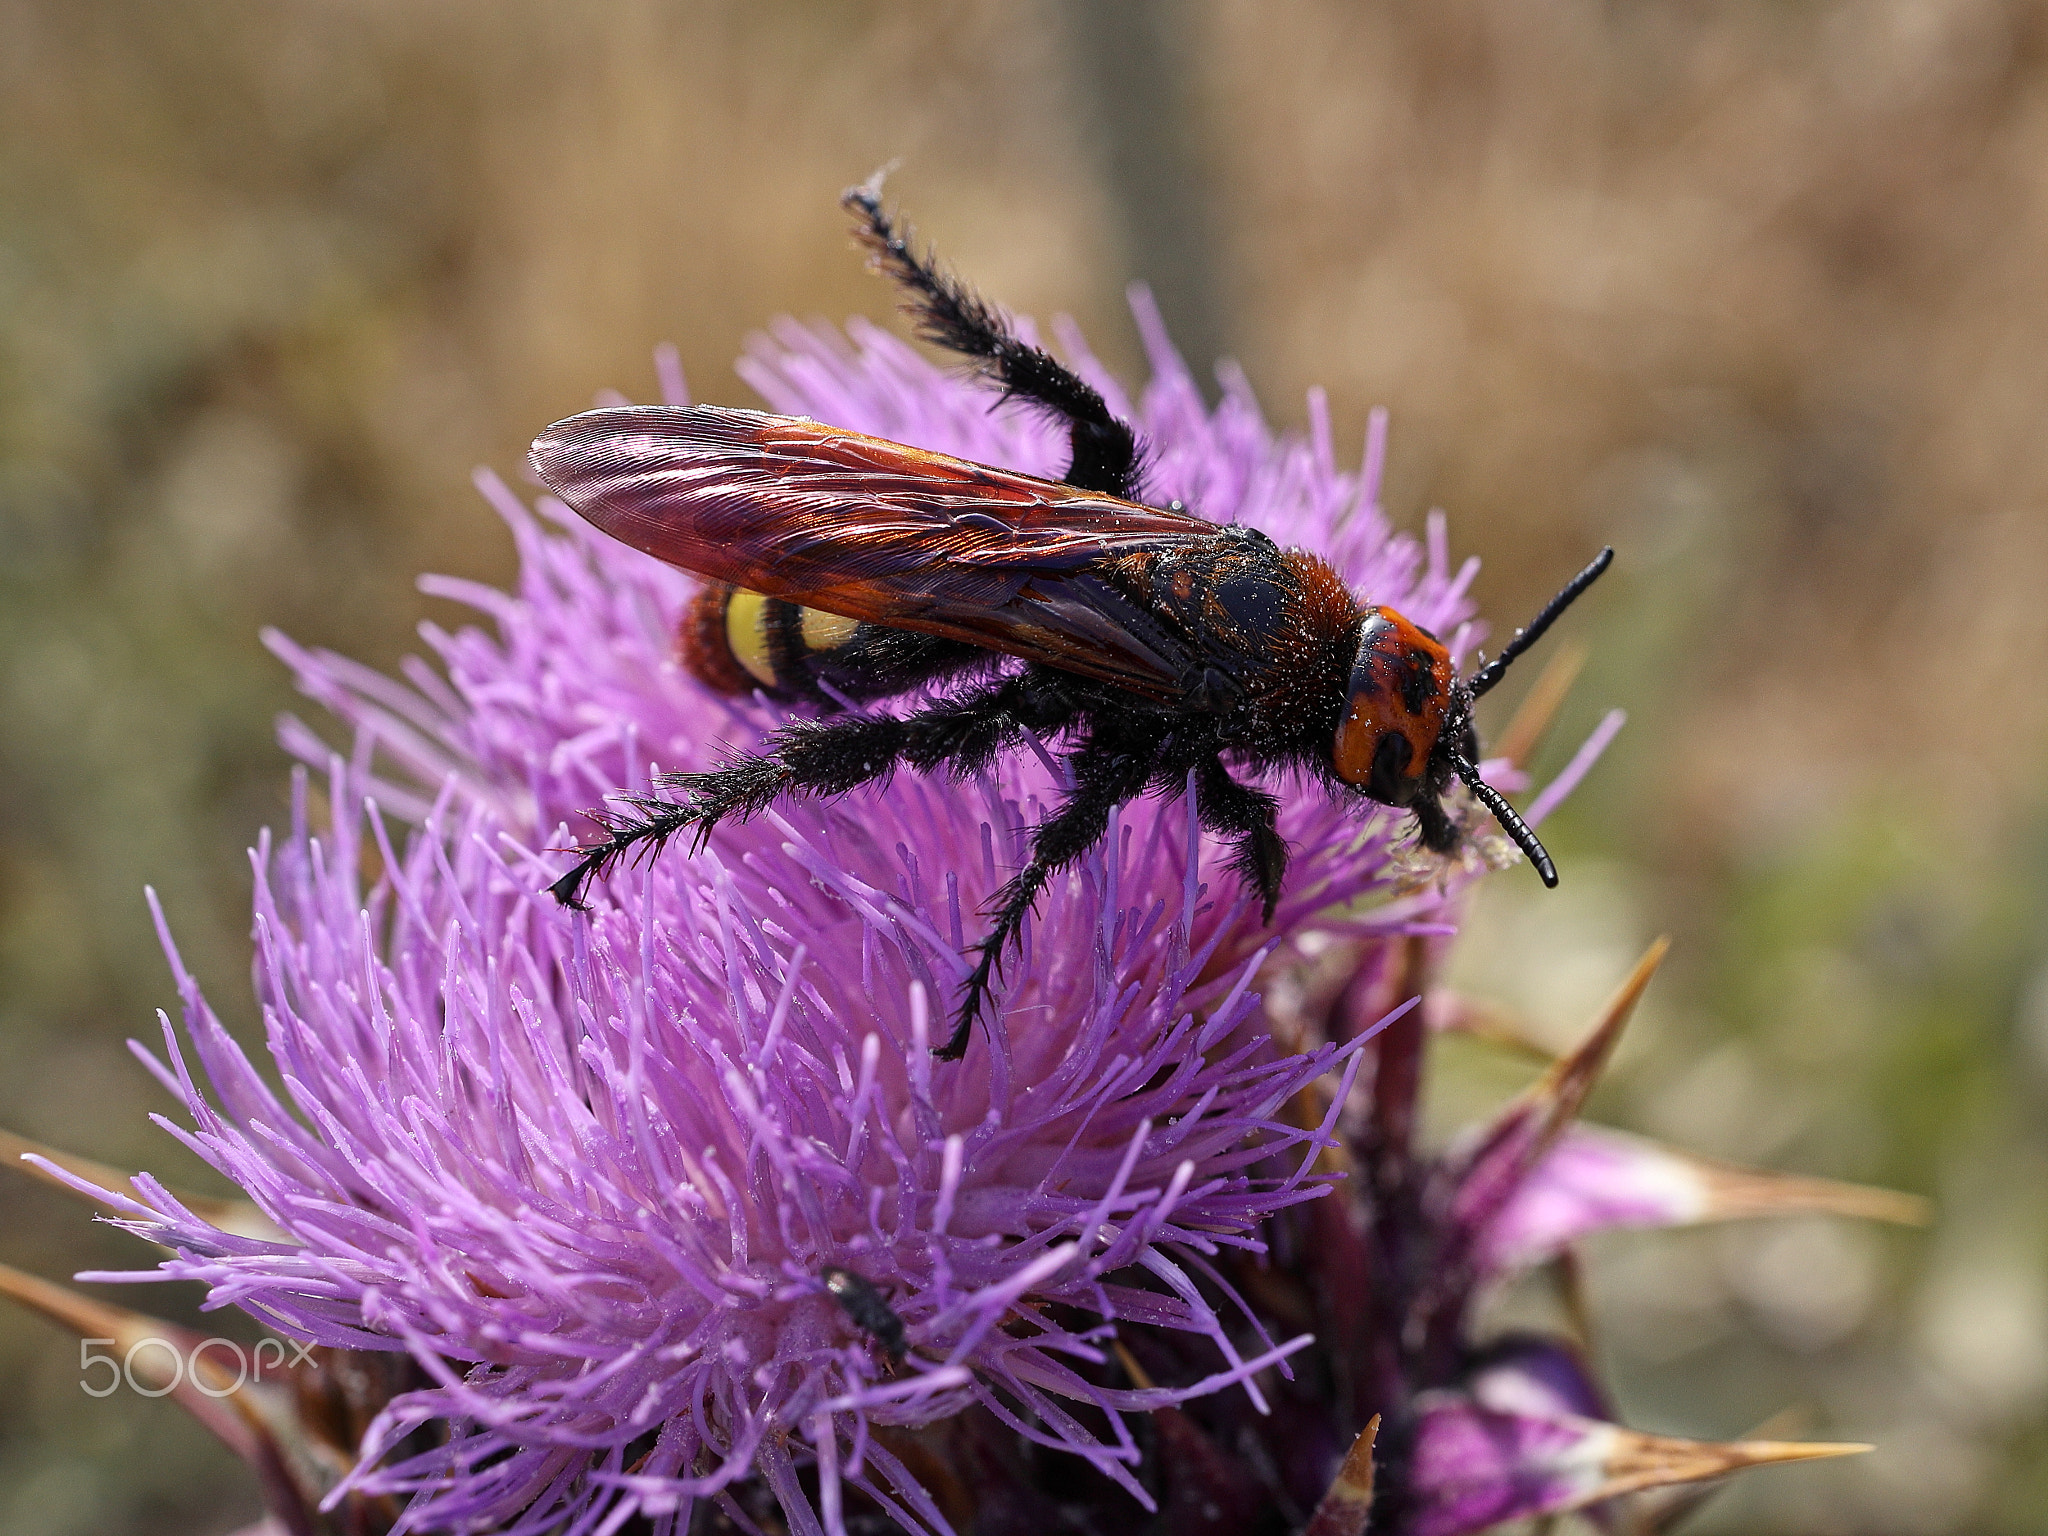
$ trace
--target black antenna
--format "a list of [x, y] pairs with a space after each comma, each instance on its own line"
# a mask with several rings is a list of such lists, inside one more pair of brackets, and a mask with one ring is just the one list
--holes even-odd
[[1450, 765], [1472, 793], [1496, 818], [1511, 838], [1530, 860], [1546, 887], [1555, 888], [1559, 881], [1554, 863], [1534, 831], [1498, 791], [1482, 779], [1476, 766], [1463, 756], [1454, 754], [1449, 757]]
[[[1607, 547], [1546, 604], [1529, 625], [1515, 634], [1496, 658], [1482, 668], [1470, 681], [1469, 690], [1473, 698], [1484, 695], [1499, 681], [1513, 661], [1539, 640], [1549, 627], [1612, 563], [1613, 547]], [[1476, 790], [1477, 784], [1470, 776], [1461, 774]], [[1554, 876], [1545, 882], [1554, 885]]]

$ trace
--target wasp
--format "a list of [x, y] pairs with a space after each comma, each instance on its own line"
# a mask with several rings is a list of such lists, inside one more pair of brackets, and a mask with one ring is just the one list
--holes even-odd
[[[550, 889], [565, 904], [580, 905], [590, 882], [623, 857], [690, 831], [698, 848], [722, 819], [754, 815], [786, 795], [839, 795], [903, 768], [973, 774], [1028, 733], [1063, 740], [1072, 786], [1066, 801], [1032, 830], [1028, 858], [996, 896], [939, 1058], [961, 1058], [1005, 952], [1050, 880], [1101, 840], [1117, 807], [1145, 792], [1192, 792], [1200, 824], [1233, 845], [1232, 864], [1273, 916], [1288, 860], [1273, 794], [1233, 773], [1303, 769], [1345, 792], [1412, 813], [1422, 846], [1449, 854], [1461, 839], [1443, 798], [1460, 781], [1554, 887], [1557, 870], [1534, 832], [1480, 775], [1472, 706], [1611, 563], [1604, 549], [1483, 667], [1460, 678], [1442, 641], [1389, 607], [1360, 602], [1325, 560], [1247, 527], [1213, 524], [1179, 503], [1147, 504], [1141, 440], [1082, 377], [1016, 334], [1008, 318], [914, 246], [871, 182], [843, 197], [874, 268], [896, 281], [922, 338], [965, 357], [1002, 398], [1050, 413], [1068, 429], [1071, 462], [1058, 482], [967, 461], [803, 419], [709, 406], [599, 408], [552, 425], [534, 441], [530, 460], [539, 480], [600, 530], [707, 581], [680, 624], [684, 662], [709, 686], [811, 704], [820, 716], [787, 722], [755, 754], [657, 782], [676, 797], [630, 796], [592, 816], [606, 831]], [[924, 693], [906, 714], [833, 714], [845, 704]]]

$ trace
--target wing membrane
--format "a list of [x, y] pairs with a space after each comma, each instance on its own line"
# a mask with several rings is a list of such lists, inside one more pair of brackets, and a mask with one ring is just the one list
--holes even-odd
[[799, 419], [717, 407], [621, 407], [587, 412], [549, 427], [534, 443], [530, 460], [540, 479], [592, 524], [622, 541], [688, 571], [859, 620], [956, 639], [1096, 678], [1150, 697], [1176, 695], [1191, 657], [1185, 640], [1103, 580], [1098, 567], [1122, 554], [1218, 536], [1218, 526], [1196, 518]]

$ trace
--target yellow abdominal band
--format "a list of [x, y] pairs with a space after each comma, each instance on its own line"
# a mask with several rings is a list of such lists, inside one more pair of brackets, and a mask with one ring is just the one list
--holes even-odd
[[[788, 686], [775, 675], [770, 637], [771, 623], [788, 621], [770, 606], [781, 602], [742, 587], [731, 592], [725, 612], [726, 637], [732, 656], [747, 673], [768, 688]], [[811, 653], [831, 651], [847, 643], [859, 628], [858, 620], [808, 607], [798, 608], [798, 631], [804, 650]]]

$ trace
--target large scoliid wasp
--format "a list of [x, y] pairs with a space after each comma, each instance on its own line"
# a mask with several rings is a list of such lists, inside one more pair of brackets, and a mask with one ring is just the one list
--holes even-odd
[[753, 754], [710, 772], [672, 774], [658, 782], [680, 798], [623, 797], [623, 809], [591, 813], [607, 831], [550, 890], [571, 905], [619, 858], [691, 829], [699, 845], [722, 818], [755, 814], [788, 793], [840, 794], [903, 767], [973, 773], [1027, 732], [1067, 738], [1073, 792], [1032, 834], [1030, 857], [1000, 892], [939, 1058], [962, 1057], [1002, 955], [1051, 877], [1102, 839], [1115, 808], [1150, 789], [1173, 794], [1192, 781], [1201, 825], [1236, 844], [1234, 866], [1262, 897], [1270, 921], [1288, 860], [1272, 794], [1233, 778], [1224, 759], [1253, 771], [1300, 767], [1375, 802], [1413, 811], [1423, 846], [1448, 854], [1460, 836], [1441, 799], [1457, 779], [1492, 813], [1550, 886], [1556, 869], [1534, 832], [1479, 774], [1472, 706], [1611, 563], [1605, 549], [1486, 665], [1460, 679], [1442, 642], [1390, 609], [1359, 602], [1327, 562], [1258, 532], [1143, 503], [1143, 451], [1134, 432], [1079, 375], [1015, 335], [1005, 316], [935, 264], [883, 208], [878, 180], [844, 195], [875, 268], [898, 282], [922, 337], [967, 357], [1001, 396], [1053, 414], [1070, 430], [1071, 464], [1057, 483], [801, 419], [712, 406], [593, 409], [547, 428], [530, 453], [538, 478], [598, 529], [707, 581], [682, 621], [683, 657], [703, 682], [831, 708], [946, 683], [952, 690], [906, 714], [790, 721]]

